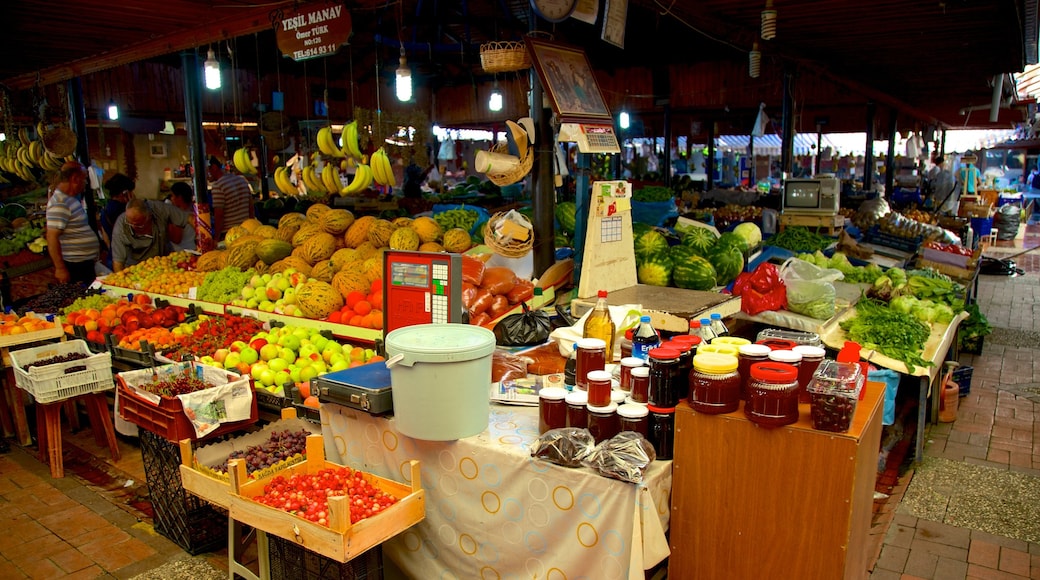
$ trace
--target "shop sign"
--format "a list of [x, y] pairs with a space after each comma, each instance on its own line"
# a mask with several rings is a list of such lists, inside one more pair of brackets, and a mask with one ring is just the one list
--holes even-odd
[[277, 44], [282, 53], [296, 61], [301, 61], [335, 54], [341, 46], [349, 40], [352, 28], [351, 16], [342, 3], [315, 2], [298, 6], [292, 13], [287, 13], [275, 21], [275, 28]]

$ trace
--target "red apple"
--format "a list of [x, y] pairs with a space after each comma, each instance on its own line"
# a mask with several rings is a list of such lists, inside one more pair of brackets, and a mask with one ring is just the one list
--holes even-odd
[[269, 342], [265, 339], [261, 338], [257, 338], [248, 345], [258, 352]]

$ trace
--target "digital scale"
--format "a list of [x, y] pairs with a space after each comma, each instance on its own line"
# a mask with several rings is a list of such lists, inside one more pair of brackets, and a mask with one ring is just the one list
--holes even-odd
[[575, 142], [580, 153], [613, 154], [620, 153], [620, 145], [613, 126], [601, 124], [579, 123], [564, 123], [560, 125], [559, 136], [559, 142]]
[[419, 324], [440, 323], [463, 323], [463, 309], [461, 299], [462, 271], [462, 259], [460, 254], [390, 250], [384, 253], [384, 335], [398, 328]]

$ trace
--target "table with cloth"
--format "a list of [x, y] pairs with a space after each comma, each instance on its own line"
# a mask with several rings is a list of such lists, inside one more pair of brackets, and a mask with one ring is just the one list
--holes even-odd
[[408, 482], [408, 460], [421, 461], [421, 482], [426, 494], [426, 520], [382, 544], [384, 553], [404, 572], [413, 578], [621, 578], [638, 579], [670, 554], [664, 531], [668, 529], [671, 480], [671, 461], [655, 461], [639, 485], [604, 477], [587, 468], [569, 469], [530, 457], [530, 449], [538, 434], [538, 408], [491, 405], [488, 429], [477, 436], [442, 442], [413, 439], [397, 432], [394, 417], [375, 416], [336, 404], [322, 403], [321, 420], [328, 460], [402, 482]]

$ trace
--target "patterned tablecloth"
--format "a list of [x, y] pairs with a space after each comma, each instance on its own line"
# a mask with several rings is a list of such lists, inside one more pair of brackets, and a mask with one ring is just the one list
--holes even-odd
[[426, 520], [384, 543], [383, 550], [399, 568], [413, 578], [447, 579], [528, 578], [571, 579], [643, 579], [645, 570], [654, 566], [670, 554], [664, 532], [668, 529], [671, 481], [671, 461], [656, 461], [638, 486], [602, 476], [586, 468], [568, 469], [530, 458], [530, 446], [537, 438], [537, 408], [492, 405], [487, 430], [476, 436], [446, 443], [418, 440], [399, 434], [392, 418], [376, 417], [345, 407], [323, 402], [321, 416], [328, 460], [403, 482], [409, 482], [407, 460], [420, 459], [422, 484], [426, 492]]

